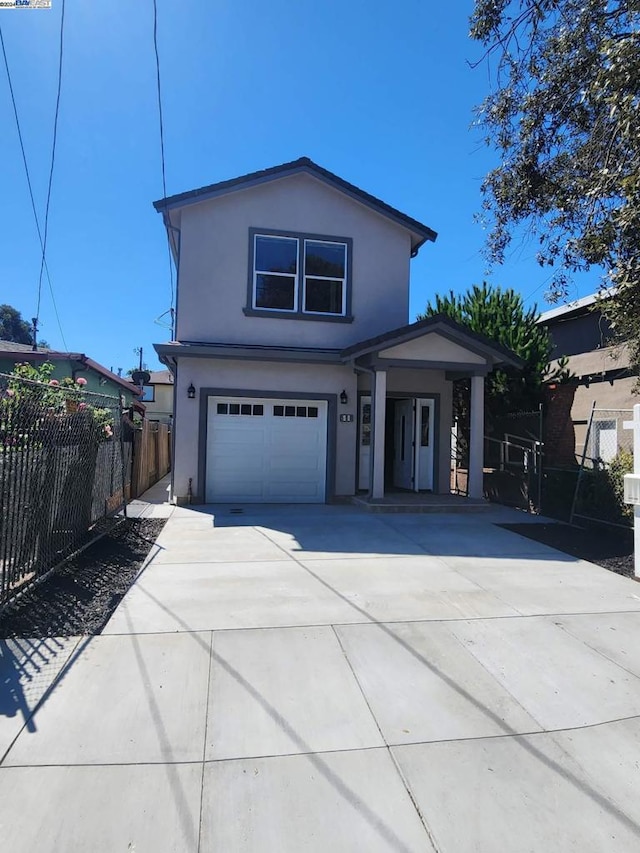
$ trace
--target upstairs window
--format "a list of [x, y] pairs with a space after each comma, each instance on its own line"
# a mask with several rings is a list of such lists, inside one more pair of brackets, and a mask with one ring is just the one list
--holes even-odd
[[303, 311], [309, 313], [318, 313], [340, 315], [345, 315], [347, 246], [343, 243], [339, 243], [304, 240], [304, 290]]
[[255, 267], [254, 282], [254, 307], [271, 310], [297, 311], [298, 283], [298, 258], [299, 248], [297, 239], [255, 235], [254, 263]]
[[300, 235], [295, 236], [254, 233], [252, 237], [252, 250], [253, 262], [250, 306], [253, 312], [274, 312], [320, 319], [324, 317], [339, 317], [347, 319], [348, 294], [349, 242], [345, 240], [322, 239]]

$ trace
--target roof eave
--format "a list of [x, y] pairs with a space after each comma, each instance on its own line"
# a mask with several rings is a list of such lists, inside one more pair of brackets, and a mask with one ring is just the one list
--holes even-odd
[[308, 157], [239, 177], [161, 199], [152, 203], [154, 207], [165, 219], [171, 210], [213, 199], [234, 192], [244, 190], [282, 178], [298, 174], [305, 173], [327, 184], [373, 210], [411, 232], [417, 239], [412, 241], [412, 251], [414, 255], [426, 241], [434, 242], [438, 234], [432, 229], [311, 161]]
[[520, 369], [524, 366], [524, 362], [517, 355], [507, 348], [494, 342], [482, 335], [468, 330], [445, 315], [439, 314], [425, 319], [371, 339], [366, 340], [343, 350], [341, 356], [344, 361], [351, 361], [374, 352], [404, 343], [429, 333], [445, 332], [459, 339], [463, 347], [465, 340], [473, 345], [469, 348], [482, 355], [495, 366], [503, 364]]

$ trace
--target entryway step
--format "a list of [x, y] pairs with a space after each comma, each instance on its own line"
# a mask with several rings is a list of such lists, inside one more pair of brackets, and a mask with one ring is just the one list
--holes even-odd
[[488, 511], [491, 507], [491, 502], [484, 500], [472, 499], [457, 495], [406, 495], [392, 494], [379, 499], [371, 499], [367, 497], [355, 496], [351, 498], [352, 503], [370, 512], [385, 513], [467, 513]]

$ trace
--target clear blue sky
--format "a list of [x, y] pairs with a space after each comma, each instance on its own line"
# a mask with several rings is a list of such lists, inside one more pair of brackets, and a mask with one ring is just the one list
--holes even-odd
[[[489, 84], [486, 68], [469, 68], [480, 50], [467, 36], [472, 2], [426, 3], [422, 0], [323, 0], [271, 0], [267, 3], [250, 0], [158, 0], [168, 194], [176, 193], [305, 156], [432, 227], [440, 236], [412, 262], [411, 319], [436, 292], [461, 291], [484, 278], [483, 231], [472, 219], [480, 207], [481, 178], [496, 161], [471, 125], [473, 106], [481, 101]], [[151, 0], [67, 0], [63, 80], [47, 256], [62, 328], [68, 349], [84, 352], [108, 367], [129, 369], [137, 361], [132, 348], [142, 346], [149, 366], [159, 367], [151, 344], [167, 340], [170, 333], [153, 321], [170, 307], [170, 289], [165, 234], [151, 203], [162, 196]], [[0, 16], [39, 213], [44, 212], [55, 101], [61, 2], [54, 0], [52, 10], [0, 10]], [[40, 255], [4, 70], [0, 64], [0, 302], [9, 302], [30, 318], [35, 312]], [[535, 247], [518, 241], [506, 266], [492, 272], [491, 282], [516, 289], [542, 307], [549, 274], [534, 263]], [[42, 287], [41, 334], [55, 348], [64, 349], [46, 279]], [[573, 295], [582, 296], [596, 286], [594, 277], [583, 280]]]

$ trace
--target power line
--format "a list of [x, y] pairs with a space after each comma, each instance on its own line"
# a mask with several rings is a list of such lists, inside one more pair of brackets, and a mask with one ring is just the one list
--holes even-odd
[[0, 27], [0, 44], [2, 51], [17, 131], [22, 157], [28, 188], [31, 205], [43, 258], [44, 258], [44, 265], [55, 314], [58, 326], [64, 347], [69, 350], [62, 329], [48, 267], [46, 262], [43, 239], [35, 203], [33, 190], [20, 123], [8, 60], [2, 31]]
[[37, 299], [36, 319], [39, 319], [40, 311], [42, 279], [46, 256], [50, 202], [55, 160], [59, 111], [61, 91], [63, 60], [65, 5], [65, 0], [61, 1], [61, 14], [59, 48], [59, 59], [57, 89], [52, 145], [51, 159], [44, 222], [44, 231], [42, 249], [42, 256], [38, 286]]
[[[161, 88], [160, 60], [159, 55], [157, 33], [158, 27], [157, 0], [153, 0], [153, 37], [156, 68], [156, 73], [160, 142], [161, 163], [163, 194], [163, 198], [167, 198], [166, 181], [166, 173], [164, 139], [164, 129]], [[168, 222], [165, 222], [167, 233], [167, 246], [170, 277], [171, 304], [170, 311], [172, 335], [173, 338], [174, 314], [174, 286], [172, 256]]]

